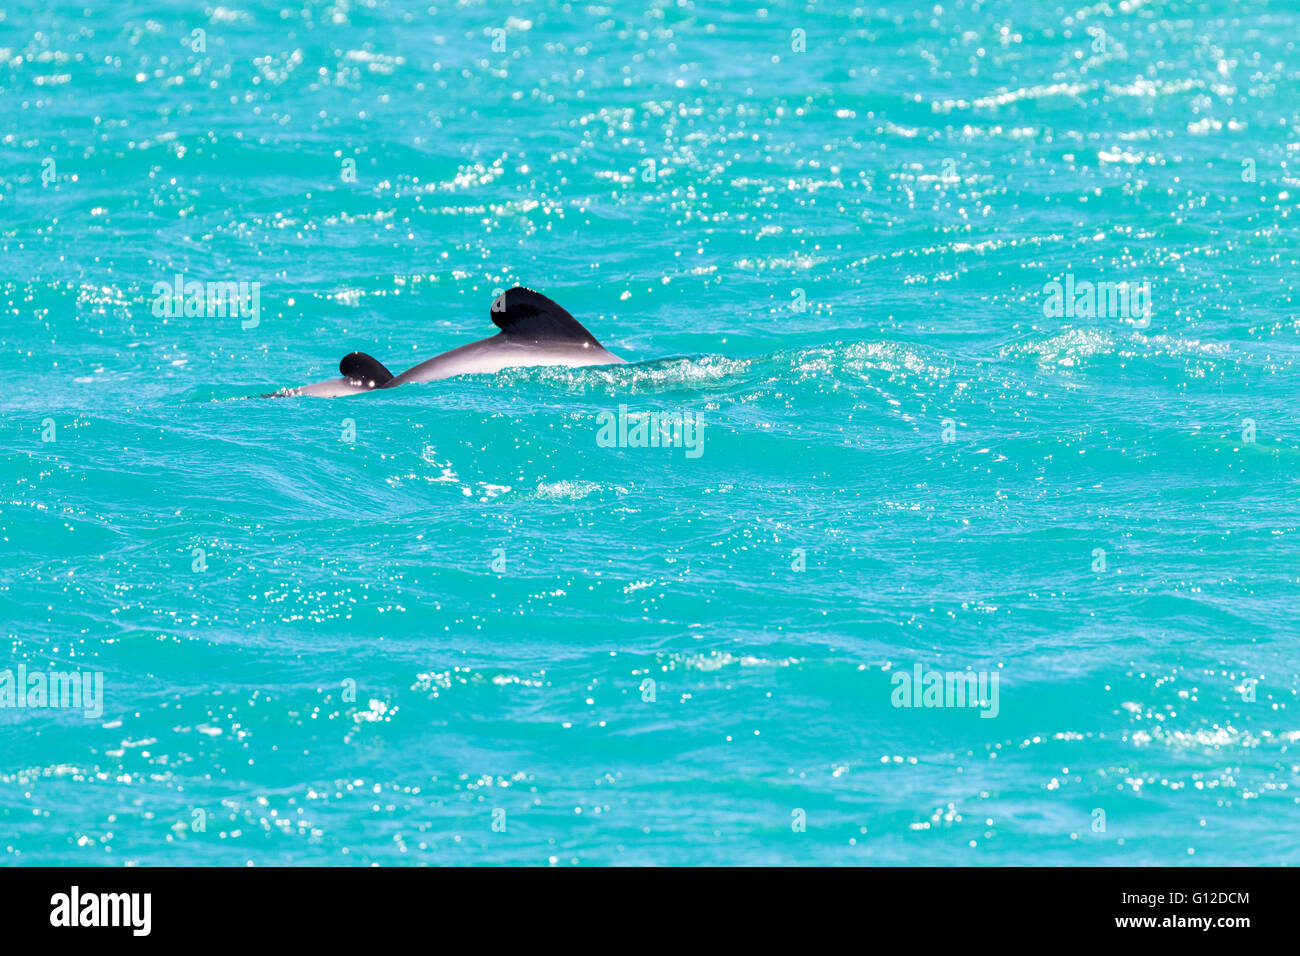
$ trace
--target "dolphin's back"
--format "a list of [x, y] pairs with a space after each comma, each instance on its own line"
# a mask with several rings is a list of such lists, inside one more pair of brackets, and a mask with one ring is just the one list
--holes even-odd
[[524, 287], [515, 287], [505, 292], [492, 303], [491, 319], [502, 331], [495, 336], [452, 350], [420, 364], [394, 377], [383, 388], [411, 382], [426, 382], [462, 374], [494, 373], [510, 367], [555, 366], [576, 367], [625, 363], [622, 359], [605, 350], [591, 333], [566, 310], [545, 295]]
[[494, 373], [510, 367], [554, 366], [577, 367], [626, 363], [623, 359], [607, 351], [586, 328], [561, 306], [543, 294], [524, 287], [515, 287], [498, 296], [492, 305], [491, 320], [501, 331], [496, 335], [443, 353], [395, 376], [377, 360], [361, 351], [348, 354], [340, 363], [342, 378], [286, 390], [275, 394], [332, 397], [415, 382], [427, 382], [463, 374]]

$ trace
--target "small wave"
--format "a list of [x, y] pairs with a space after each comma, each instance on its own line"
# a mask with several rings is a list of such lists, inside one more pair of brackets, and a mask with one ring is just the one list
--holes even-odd
[[1048, 337], [1005, 346], [998, 352], [1002, 358], [1027, 358], [1036, 360], [1042, 365], [1055, 365], [1068, 368], [1082, 365], [1086, 360], [1101, 356], [1124, 358], [1140, 357], [1148, 360], [1162, 358], [1187, 358], [1212, 359], [1232, 356], [1232, 349], [1226, 344], [1168, 334], [1148, 335], [1136, 330], [1118, 336], [1103, 329], [1071, 327]]
[[1048, 338], [1035, 341], [1023, 342], [1003, 347], [999, 352], [1003, 358], [1033, 358], [1043, 365], [1075, 366], [1085, 359], [1096, 355], [1114, 353], [1115, 338], [1100, 329], [1069, 328]]
[[[536, 498], [543, 500], [562, 500], [575, 501], [582, 500], [597, 494], [606, 489], [606, 486], [596, 482], [577, 480], [563, 480], [555, 482], [543, 482], [538, 485], [536, 491]], [[614, 486], [608, 486], [618, 494], [627, 494], [626, 488]]]
[[534, 378], [539, 381], [562, 386], [569, 391], [582, 394], [591, 391], [612, 395], [647, 394], [694, 389], [704, 386], [725, 385], [740, 381], [751, 368], [754, 360], [730, 358], [718, 354], [693, 357], [672, 357], [614, 366], [597, 366], [579, 369], [544, 368], [506, 370], [498, 377], [504, 385], [511, 386], [524, 379]]

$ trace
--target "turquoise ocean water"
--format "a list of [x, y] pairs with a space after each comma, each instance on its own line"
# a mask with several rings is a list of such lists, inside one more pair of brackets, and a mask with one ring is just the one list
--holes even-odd
[[[1286, 2], [648, 3], [48, 3], [0, 9], [0, 628], [0, 670], [102, 675], [102, 710], [0, 707], [0, 859], [9, 864], [1286, 864], [1300, 857], [1299, 432], [1296, 421], [1300, 10]], [[258, 400], [248, 396], [333, 376], [341, 355], [362, 348], [397, 370], [489, 333], [493, 294], [518, 282], [552, 295], [630, 366], [517, 370], [336, 400]], [[619, 409], [699, 415], [703, 453], [598, 444], [598, 417]], [[157, 314], [154, 287], [184, 281], [258, 283], [257, 317]], [[998, 707], [895, 707], [896, 674], [996, 675]], [[1150, 314], [1056, 314], [1051, 282], [1142, 288]]]

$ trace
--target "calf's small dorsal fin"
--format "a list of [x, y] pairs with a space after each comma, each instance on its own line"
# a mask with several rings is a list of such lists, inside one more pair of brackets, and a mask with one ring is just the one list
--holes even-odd
[[339, 368], [342, 375], [349, 380], [369, 383], [373, 382], [375, 387], [381, 387], [394, 377], [381, 362], [369, 355], [359, 351], [348, 354], [340, 361]]
[[501, 329], [507, 338], [533, 342], [555, 342], [559, 341], [592, 346], [600, 346], [595, 337], [562, 307], [545, 295], [524, 287], [515, 287], [503, 293], [492, 303], [491, 320]]

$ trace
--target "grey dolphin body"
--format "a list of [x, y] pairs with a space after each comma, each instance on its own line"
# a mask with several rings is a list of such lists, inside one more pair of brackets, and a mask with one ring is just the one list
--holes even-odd
[[342, 377], [272, 393], [276, 397], [338, 397], [415, 382], [428, 382], [463, 374], [494, 373], [510, 367], [554, 366], [578, 367], [626, 363], [623, 359], [608, 352], [576, 319], [554, 301], [531, 289], [516, 287], [502, 294], [493, 302], [491, 319], [501, 330], [497, 335], [448, 351], [395, 375], [368, 354], [353, 351], [339, 363]]

